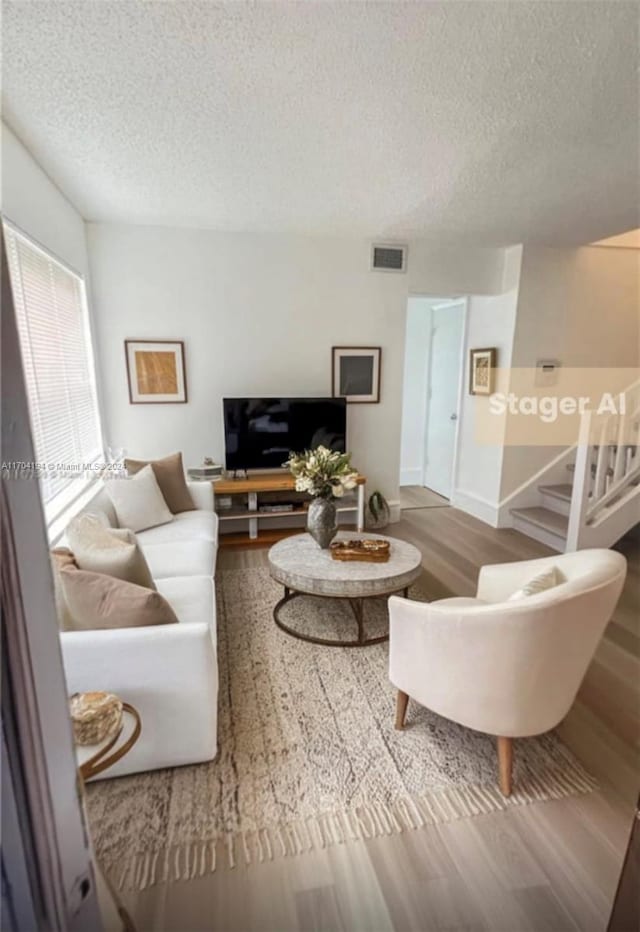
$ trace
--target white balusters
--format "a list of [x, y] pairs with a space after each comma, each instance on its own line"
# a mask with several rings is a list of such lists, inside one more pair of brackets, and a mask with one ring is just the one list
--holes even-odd
[[[585, 412], [581, 419], [567, 537], [567, 550], [575, 550], [582, 546], [588, 546], [591, 538], [587, 529], [601, 525], [628, 497], [637, 492], [640, 475], [640, 381], [631, 386], [625, 393], [626, 404], [619, 413], [612, 413], [597, 417], [590, 412]], [[617, 516], [618, 525], [623, 526]]]
[[627, 425], [625, 414], [621, 413], [617, 417], [616, 444], [614, 450], [613, 474], [612, 479], [613, 483], [619, 480], [625, 473], [626, 448], [625, 443], [625, 433]]
[[568, 526], [566, 547], [567, 551], [574, 551], [578, 549], [581, 528], [585, 525], [590, 492], [593, 486], [592, 469], [593, 448], [590, 442], [592, 413], [588, 411], [582, 415], [580, 423], [580, 432], [576, 454], [576, 459], [573, 478], [573, 485]]
[[600, 428], [599, 435], [599, 441], [597, 447], [595, 476], [592, 503], [597, 501], [603, 496], [606, 491], [606, 483], [608, 466], [609, 452], [607, 441], [607, 435], [608, 425], [607, 420], [604, 420]]

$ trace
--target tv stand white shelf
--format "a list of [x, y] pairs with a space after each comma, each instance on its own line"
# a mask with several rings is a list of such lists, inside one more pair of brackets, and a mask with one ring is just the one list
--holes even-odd
[[[214, 492], [214, 506], [221, 525], [220, 546], [267, 545], [292, 533], [301, 533], [302, 527], [283, 526], [260, 530], [260, 521], [277, 518], [299, 517], [307, 513], [301, 502], [292, 509], [263, 512], [259, 510], [261, 494], [279, 492], [295, 492], [295, 480], [291, 474], [283, 471], [278, 473], [258, 474], [242, 478], [223, 478], [212, 483]], [[356, 531], [364, 530], [366, 477], [358, 475], [355, 494], [352, 500], [335, 500], [338, 514], [353, 513], [355, 520]], [[215, 498], [241, 496], [247, 503], [240, 505], [232, 504], [231, 509], [219, 508]], [[248, 533], [225, 533], [233, 526], [232, 522], [248, 521]]]

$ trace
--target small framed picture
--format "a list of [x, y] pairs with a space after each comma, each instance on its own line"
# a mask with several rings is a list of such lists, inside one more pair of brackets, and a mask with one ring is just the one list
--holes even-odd
[[334, 397], [345, 397], [348, 403], [379, 403], [380, 397], [381, 347], [332, 347], [332, 392]]
[[470, 350], [470, 376], [469, 393], [475, 395], [492, 395], [494, 388], [495, 373], [497, 353], [496, 348], [481, 348]]
[[159, 341], [125, 340], [125, 350], [130, 404], [187, 403], [187, 393], [183, 341]]

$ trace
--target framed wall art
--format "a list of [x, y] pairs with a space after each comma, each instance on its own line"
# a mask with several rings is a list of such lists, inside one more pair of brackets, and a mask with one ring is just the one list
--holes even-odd
[[497, 353], [496, 348], [480, 348], [470, 350], [470, 376], [469, 393], [475, 395], [491, 395], [494, 389], [495, 373]]
[[380, 396], [381, 347], [332, 347], [332, 392], [334, 397], [345, 397], [348, 403], [379, 403]]
[[125, 350], [130, 404], [187, 403], [187, 391], [183, 341], [150, 340], [125, 340]]

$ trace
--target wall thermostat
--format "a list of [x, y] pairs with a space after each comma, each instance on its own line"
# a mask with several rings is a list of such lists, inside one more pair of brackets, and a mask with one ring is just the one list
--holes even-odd
[[561, 361], [554, 359], [536, 360], [535, 384], [539, 386], [547, 386], [556, 385], [558, 378], [558, 371], [561, 365]]

